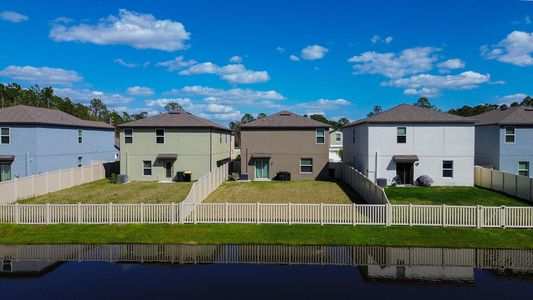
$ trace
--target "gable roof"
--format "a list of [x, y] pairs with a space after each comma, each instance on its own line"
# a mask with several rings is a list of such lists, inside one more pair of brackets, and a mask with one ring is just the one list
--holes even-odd
[[533, 107], [523, 106], [516, 106], [503, 109], [496, 109], [492, 111], [486, 112], [479, 115], [473, 117], [476, 121], [476, 125], [482, 126], [485, 125], [533, 125]]
[[329, 128], [330, 125], [305, 117], [299, 115], [285, 110], [275, 114], [267, 116], [257, 120], [247, 123], [241, 125], [241, 128], [310, 128], [325, 127]]
[[114, 129], [114, 127], [103, 122], [83, 120], [64, 112], [55, 109], [41, 108], [23, 105], [17, 105], [1, 109], [0, 110], [0, 124], [27, 124], [44, 125], [63, 126], [89, 128]]
[[119, 125], [118, 127], [126, 127], [141, 128], [143, 127], [150, 128], [213, 128], [221, 130], [230, 131], [231, 130], [216, 123], [193, 115], [190, 113], [183, 111], [177, 111], [173, 112], [163, 113], [148, 118], [137, 120]]
[[387, 124], [392, 123], [396, 124], [400, 123], [411, 124], [445, 124], [449, 123], [458, 124], [467, 124], [476, 122], [472, 119], [451, 114], [445, 113], [430, 109], [423, 108], [407, 104], [402, 104], [370, 117], [353, 122], [344, 127], [348, 127], [366, 123], [367, 124]]

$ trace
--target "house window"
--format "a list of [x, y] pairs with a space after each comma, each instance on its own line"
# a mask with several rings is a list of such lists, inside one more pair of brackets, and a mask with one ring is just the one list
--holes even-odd
[[219, 136], [219, 143], [222, 143], [222, 133], [220, 133]]
[[529, 177], [529, 162], [523, 162], [523, 161], [518, 163], [518, 174], [520, 175]]
[[1, 128], [0, 131], [0, 143], [3, 144], [10, 144], [10, 129], [8, 128]]
[[509, 143], [511, 144], [515, 143], [516, 137], [515, 131], [515, 127], [505, 127], [505, 143]]
[[78, 162], [78, 167], [82, 167], [83, 165], [83, 157], [81, 156], [79, 156], [77, 160]]
[[156, 129], [156, 143], [159, 144], [164, 144], [165, 140], [165, 133], [164, 129]]
[[300, 161], [300, 173], [312, 173], [313, 171], [313, 159], [311, 158], [301, 158]]
[[225, 142], [227, 145], [228, 141], [228, 134], [225, 134]]
[[356, 139], [356, 134], [355, 127], [352, 131], [352, 143], [355, 143]]
[[5, 181], [11, 180], [11, 163], [0, 163], [0, 182]]
[[342, 134], [339, 132], [337, 132], [336, 135], [336, 142], [342, 142]]
[[152, 174], [152, 165], [151, 161], [143, 161], [143, 176], [151, 176]]
[[316, 144], [324, 144], [325, 142], [325, 130], [323, 128], [319, 128], [317, 129], [316, 130]]
[[397, 143], [406, 143], [406, 127], [397, 127]]
[[453, 161], [443, 161], [443, 173], [442, 173], [444, 178], [453, 178]]
[[133, 130], [131, 129], [126, 129], [124, 130], [125, 140], [125, 144], [132, 144], [133, 142]]
[[78, 142], [79, 144], [83, 143], [83, 131], [82, 129], [78, 129]]

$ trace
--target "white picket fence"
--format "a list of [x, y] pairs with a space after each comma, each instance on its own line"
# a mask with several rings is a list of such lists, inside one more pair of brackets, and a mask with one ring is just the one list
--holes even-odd
[[474, 177], [475, 185], [481, 187], [497, 191], [531, 202], [533, 202], [533, 178], [504, 172], [497, 170], [475, 166], [474, 171]]
[[95, 163], [90, 165], [61, 170], [53, 171], [26, 177], [16, 178], [10, 181], [0, 182], [0, 204], [9, 203], [13, 203], [19, 200], [30, 198], [43, 195], [52, 192], [91, 182], [105, 178], [105, 171], [103, 163]]
[[334, 168], [336, 173], [336, 177], [340, 179], [354, 190], [361, 196], [364, 198], [367, 203], [374, 204], [388, 204], [390, 203], [384, 190], [371, 180], [351, 166], [344, 163], [335, 163], [329, 162], [330, 168]]
[[395, 226], [425, 226], [495, 228], [533, 228], [533, 207], [510, 207], [423, 205], [399, 205], [351, 204], [266, 204], [262, 203], [250, 204], [224, 203], [182, 203], [174, 204], [17, 204], [0, 205], [0, 223], [33, 224], [127, 224], [135, 223], [202, 224], [224, 223], [241, 224], [307, 224], [330, 225], [372, 225]]

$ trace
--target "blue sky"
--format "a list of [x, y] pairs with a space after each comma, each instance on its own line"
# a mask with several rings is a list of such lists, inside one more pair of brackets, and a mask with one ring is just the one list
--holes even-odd
[[86, 104], [94, 96], [103, 99], [110, 108], [132, 112], [148, 111], [152, 114], [162, 110], [167, 101], [179, 101], [188, 111], [224, 124], [246, 113], [273, 113], [285, 108], [300, 113], [322, 113], [331, 118], [347, 117], [351, 120], [364, 117], [376, 104], [388, 108], [401, 103], [411, 103], [425, 95], [442, 110], [469, 104], [511, 102], [533, 93], [533, 1], [525, 1], [202, 1], [46, 1], [19, 1], [0, 4], [0, 31], [3, 37], [0, 52], [0, 83], [18, 82], [25, 86], [36, 84], [53, 86], [58, 94]]

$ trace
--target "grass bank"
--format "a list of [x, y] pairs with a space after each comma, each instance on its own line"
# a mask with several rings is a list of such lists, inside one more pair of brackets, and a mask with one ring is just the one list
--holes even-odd
[[41, 204], [48, 203], [60, 203], [64, 204], [87, 203], [95, 204], [104, 203], [164, 203], [179, 202], [183, 201], [189, 192], [192, 185], [190, 182], [170, 183], [146, 182], [132, 182], [125, 184], [119, 184], [111, 183], [108, 179], [104, 179], [93, 182], [77, 186], [71, 188], [24, 200], [18, 201], [20, 203], [37, 203]]
[[263, 181], [241, 182], [225, 182], [210, 195], [203, 203], [221, 203], [225, 202], [242, 203], [254, 203], [258, 202], [263, 203], [325, 203], [340, 204], [363, 203], [362, 199], [352, 190], [341, 182], [331, 181], [298, 180], [292, 181]]
[[127, 243], [150, 244], [270, 244], [293, 245], [374, 245], [378, 246], [477, 248], [533, 249], [533, 230], [504, 229], [446, 228], [414, 227], [346, 226], [290, 225], [237, 225], [233, 224], [185, 225], [75, 225], [62, 225], [34, 226], [6, 224], [0, 226], [0, 244], [110, 244]]
[[407, 204], [430, 205], [439, 205], [443, 204], [450, 205], [472, 205], [499, 206], [503, 205], [508, 206], [531, 206], [527, 202], [493, 191], [476, 187], [442, 187], [386, 187], [386, 193], [391, 204]]

